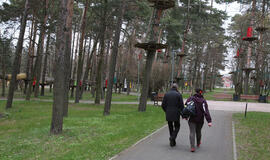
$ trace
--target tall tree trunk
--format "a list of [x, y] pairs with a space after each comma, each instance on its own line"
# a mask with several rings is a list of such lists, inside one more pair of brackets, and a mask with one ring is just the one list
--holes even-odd
[[206, 57], [205, 66], [203, 74], [203, 79], [202, 90], [205, 91], [206, 91], [207, 88], [206, 88], [208, 73], [209, 67], [209, 63], [211, 56], [211, 52], [212, 54], [211, 50], [211, 46], [208, 44], [208, 51], [206, 51]]
[[[70, 86], [74, 92], [74, 80], [72, 74], [73, 64], [74, 58], [74, 54], [75, 40], [77, 26], [75, 23], [75, 27], [73, 32], [72, 41], [71, 53], [70, 68]], [[69, 89], [70, 91], [70, 88]]]
[[143, 74], [142, 89], [141, 95], [140, 98], [140, 102], [138, 110], [141, 112], [147, 111], [146, 110], [147, 98], [148, 96], [149, 84], [151, 72], [151, 68], [154, 58], [154, 52], [152, 53], [148, 53], [147, 56], [146, 66], [145, 70]]
[[42, 77], [42, 85], [41, 92], [41, 96], [44, 96], [45, 90], [45, 80], [47, 69], [47, 61], [49, 52], [50, 38], [50, 33], [49, 31], [47, 38], [46, 46], [46, 50], [45, 54], [44, 63]]
[[198, 44], [196, 44], [195, 55], [195, 59], [194, 70], [192, 75], [192, 79], [191, 83], [193, 84], [191, 86], [192, 90], [192, 94], [194, 89], [195, 87], [196, 89], [196, 80], [197, 76], [196, 76], [198, 64], [199, 59], [198, 61], [199, 55], [199, 48]]
[[96, 64], [96, 49], [93, 53], [93, 61], [91, 67], [92, 65], [91, 70], [90, 78], [91, 82], [91, 90], [92, 98], [96, 97], [95, 96], [95, 86], [96, 86], [94, 82], [95, 81], [96, 73], [96, 67], [97, 69]]
[[101, 18], [101, 22], [102, 26], [101, 25], [101, 30], [100, 34], [101, 34], [100, 44], [100, 48], [99, 59], [97, 68], [96, 83], [96, 91], [95, 104], [100, 104], [101, 94], [102, 87], [102, 83], [103, 65], [104, 57], [105, 39], [106, 25], [107, 7], [107, 0], [104, 0], [103, 3], [105, 6], [103, 10], [103, 13]]
[[31, 58], [30, 61], [30, 66], [29, 70], [30, 68], [29, 75], [29, 87], [27, 88], [26, 99], [26, 100], [30, 100], [31, 95], [32, 91], [32, 85], [34, 81], [34, 76], [35, 76], [33, 68], [33, 66], [35, 55], [35, 45], [37, 33], [37, 20], [35, 20], [34, 27], [33, 39], [31, 39], [32, 43], [29, 49], [29, 53]]
[[109, 69], [109, 73], [107, 90], [105, 103], [103, 115], [104, 114], [105, 116], [110, 114], [111, 103], [113, 88], [113, 83], [116, 64], [117, 57], [119, 44], [120, 35], [123, 21], [123, 17], [125, 4], [125, 0], [122, 0], [122, 3], [119, 3], [119, 10], [118, 17], [115, 34], [113, 45], [113, 50], [110, 58]]
[[36, 78], [36, 82], [34, 96], [37, 97], [39, 96], [39, 89], [41, 73], [42, 59], [43, 55], [44, 41], [46, 29], [46, 25], [48, 17], [48, 8], [49, 0], [43, 0], [43, 6], [44, 4], [43, 13], [44, 18], [41, 22], [41, 26], [39, 38], [37, 53], [37, 58], [35, 64], [34, 71]]
[[[136, 29], [134, 28], [132, 32], [131, 39], [130, 37], [129, 43], [129, 47], [128, 58], [127, 60], [130, 65], [132, 59], [132, 55], [134, 52], [134, 43], [136, 40]], [[130, 70], [132, 69], [128, 67], [127, 70], [126, 78], [127, 80], [127, 95], [129, 95], [131, 90], [130, 84], [131, 82], [131, 75]], [[160, 41], [160, 36], [159, 39]]]
[[34, 15], [33, 15], [31, 28], [30, 30], [29, 39], [30, 39], [28, 51], [27, 60], [26, 76], [24, 91], [24, 94], [26, 94], [27, 89], [30, 79], [31, 75], [30, 77], [30, 73], [29, 69], [30, 71], [31, 57], [32, 59], [31, 55], [32, 51], [31, 50], [33, 41], [32, 43], [32, 40], [34, 28], [34, 22], [35, 24], [34, 19]]
[[74, 54], [75, 40], [77, 26], [76, 24], [73, 32], [72, 44], [71, 55], [71, 61], [70, 62], [71, 66], [69, 67], [71, 67], [70, 71], [71, 79], [72, 81], [72, 74], [73, 64]]
[[72, 77], [73, 84], [72, 85], [71, 96], [69, 97], [74, 98], [74, 89], [77, 84], [75, 86], [76, 79], [75, 81], [75, 77], [77, 69], [77, 57], [79, 42], [79, 34], [81, 33], [78, 32], [77, 38], [76, 42], [77, 40], [76, 44], [75, 55], [74, 63], [73, 67], [74, 65]]
[[[261, 91], [261, 87], [263, 82], [264, 68], [264, 58], [263, 43], [263, 39], [264, 35], [263, 31], [260, 32], [259, 47], [259, 51], [257, 52], [255, 68], [256, 69], [256, 73], [255, 88], [255, 93], [256, 95], [260, 95], [262, 93]], [[262, 27], [264, 27], [265, 11], [265, 6], [266, 2], [267, 1], [263, 0], [262, 5], [262, 15], [260, 25]]]
[[213, 80], [214, 72], [214, 59], [213, 57], [211, 64], [211, 69], [210, 73], [211, 71], [210, 76], [210, 83], [209, 87], [210, 91], [211, 92], [213, 88], [213, 84], [214, 78]]
[[[111, 45], [110, 47], [110, 44], [111, 40], [110, 40], [112, 36], [111, 34], [108, 34], [108, 38], [109, 37], [107, 42], [106, 51], [106, 56], [105, 61], [103, 65], [105, 67], [103, 67], [102, 82], [104, 82], [100, 84], [102, 84], [101, 96], [101, 100], [104, 100], [105, 97], [106, 79], [108, 79], [108, 75], [107, 75], [108, 73], [107, 68], [108, 70], [108, 59]], [[110, 32], [112, 31], [109, 31], [106, 33]]]
[[20, 64], [21, 57], [23, 46], [24, 37], [26, 25], [27, 17], [29, 9], [29, 4], [28, 6], [29, 1], [27, 0], [25, 2], [25, 6], [24, 11], [21, 22], [19, 38], [17, 43], [17, 47], [15, 53], [15, 58], [13, 63], [12, 72], [12, 76], [9, 88], [8, 97], [6, 105], [6, 109], [8, 109], [12, 107], [13, 98], [15, 90], [15, 87], [17, 82], [16, 78], [18, 73], [19, 73], [20, 69], [20, 65], [17, 64]]
[[57, 69], [55, 69], [54, 78], [54, 90], [52, 119], [51, 124], [51, 128], [50, 130], [51, 134], [58, 134], [62, 133], [63, 119], [63, 114], [66, 103], [66, 97], [68, 96], [66, 92], [66, 88], [68, 87], [66, 78], [68, 78], [69, 74], [70, 57], [71, 37], [72, 24], [73, 8], [73, 0], [62, 0], [60, 6], [61, 8], [59, 12], [58, 27], [57, 36], [56, 49], [55, 66], [57, 66]]
[[75, 103], [79, 103], [80, 97], [80, 90], [81, 88], [80, 83], [82, 75], [83, 65], [83, 44], [85, 35], [86, 21], [86, 16], [88, 8], [88, 0], [86, 0], [86, 2], [82, 17], [81, 24], [81, 30], [80, 28], [81, 33], [79, 49], [78, 67], [77, 72], [77, 83], [76, 88]]
[[6, 52], [5, 47], [7, 46], [3, 46], [4, 48], [3, 55], [4, 56], [0, 57], [2, 66], [2, 77], [3, 75], [2, 80], [2, 92], [1, 96], [4, 97], [5, 97], [5, 94], [6, 82], [5, 78], [6, 72], [5, 57]]
[[[149, 83], [152, 69], [152, 65], [154, 58], [154, 53], [157, 51], [149, 50], [147, 52], [147, 57], [146, 61], [145, 72], [143, 78], [144, 80], [142, 84], [142, 91], [139, 104], [138, 111], [142, 112], [146, 111], [146, 107], [148, 94], [149, 88]], [[158, 31], [159, 27], [160, 19], [162, 15], [162, 10], [155, 8], [153, 12], [153, 15], [154, 19], [152, 24], [152, 29], [150, 33], [149, 39], [151, 43], [156, 43], [158, 40]]]
[[[96, 37], [91, 53], [90, 54], [89, 52], [90, 56], [88, 55], [87, 61], [86, 63], [86, 67], [83, 79], [83, 83], [82, 88], [85, 88], [86, 86], [87, 80], [89, 76], [90, 66], [91, 68], [91, 62], [94, 54], [97, 47], [98, 42], [99, 38], [97, 35], [97, 39]], [[82, 97], [83, 93], [84, 90], [81, 90], [81, 96], [79, 97]], [[90, 46], [91, 39], [89, 43], [89, 49], [91, 45]], [[90, 53], [90, 50], [89, 51]]]
[[[70, 18], [68, 22], [68, 24], [70, 28], [70, 32], [68, 33], [66, 33], [66, 46], [65, 55], [66, 53], [65, 60], [65, 85], [66, 85], [64, 89], [65, 89], [64, 92], [65, 95], [64, 96], [63, 113], [63, 116], [66, 117], [68, 116], [68, 110], [69, 96], [70, 80], [70, 72], [71, 66], [70, 62], [71, 56], [71, 47], [72, 31], [72, 18]], [[73, 15], [73, 12], [72, 11], [71, 15], [68, 16], [71, 16]]]

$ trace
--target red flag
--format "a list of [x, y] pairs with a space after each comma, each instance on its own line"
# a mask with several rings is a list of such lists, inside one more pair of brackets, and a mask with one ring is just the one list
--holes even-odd
[[142, 53], [139, 53], [138, 56], [139, 61], [142, 57]]
[[252, 27], [248, 27], [247, 33], [247, 37], [252, 37], [252, 33], [253, 29]]

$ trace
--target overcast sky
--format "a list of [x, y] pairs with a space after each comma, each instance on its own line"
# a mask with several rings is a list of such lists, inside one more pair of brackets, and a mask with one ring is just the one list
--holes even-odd
[[[242, 7], [239, 3], [235, 2], [228, 4], [218, 4], [214, 3], [214, 7], [220, 10], [226, 11], [226, 13], [227, 13], [229, 17], [224, 23], [223, 27], [227, 30], [227, 27], [228, 29], [230, 22], [231, 24], [231, 19], [234, 15], [239, 14], [241, 14]], [[236, 49], [230, 48], [228, 48], [229, 55], [228, 56], [227, 58], [226, 56], [227, 63], [231, 63], [229, 62], [234, 58], [232, 58], [235, 53], [234, 54], [235, 50]], [[220, 71], [220, 74], [227, 76], [231, 76], [228, 74], [230, 71], [230, 69], [226, 67], [224, 71]], [[226, 30], [226, 34], [228, 35], [228, 33]]]

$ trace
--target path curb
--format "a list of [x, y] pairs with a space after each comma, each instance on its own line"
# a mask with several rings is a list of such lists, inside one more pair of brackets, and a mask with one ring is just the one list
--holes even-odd
[[233, 120], [232, 123], [232, 127], [233, 141], [233, 152], [234, 160], [237, 160], [237, 151], [236, 147], [235, 134], [235, 125]]
[[107, 160], [113, 160], [120, 156], [122, 153], [126, 152], [134, 147], [145, 140], [152, 136], [158, 132], [168, 126], [166, 125], [168, 124], [165, 125], [162, 127], [158, 129], [154, 132], [138, 141], [134, 144], [128, 148], [122, 151], [109, 159]]

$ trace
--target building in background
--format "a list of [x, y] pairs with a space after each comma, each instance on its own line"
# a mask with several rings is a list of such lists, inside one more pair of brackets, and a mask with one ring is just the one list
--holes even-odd
[[233, 87], [233, 83], [230, 76], [224, 76], [222, 77], [223, 83], [223, 87], [226, 88], [232, 88]]

